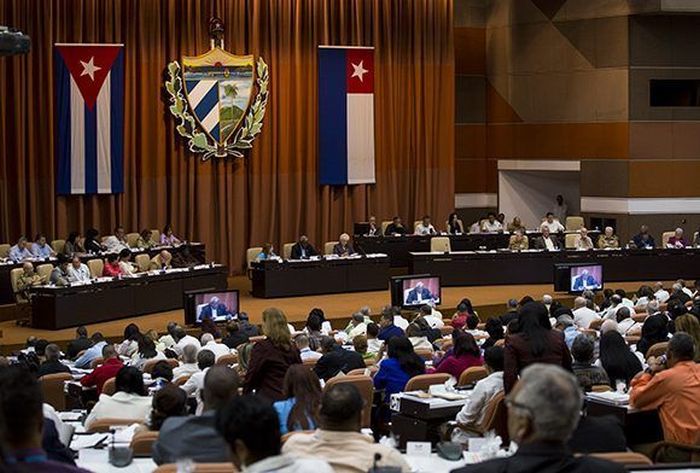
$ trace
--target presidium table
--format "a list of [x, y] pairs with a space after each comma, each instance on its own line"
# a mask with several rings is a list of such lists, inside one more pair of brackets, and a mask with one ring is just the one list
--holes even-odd
[[31, 289], [32, 327], [53, 330], [158, 312], [183, 308], [183, 291], [206, 290], [217, 291], [226, 289], [228, 270], [225, 266], [208, 264], [193, 267], [141, 273], [134, 277], [118, 279], [112, 278], [99, 278], [87, 283], [61, 287], [53, 286], [41, 286]]
[[254, 297], [269, 298], [367, 291], [375, 291], [388, 289], [390, 262], [385, 254], [370, 254], [365, 256], [355, 256], [344, 258], [330, 256], [313, 258], [305, 260], [269, 260], [252, 263], [252, 293]]
[[700, 248], [685, 248], [683, 249], [628, 249], [580, 251], [574, 250], [551, 251], [531, 250], [516, 252], [506, 250], [496, 251], [469, 251], [445, 253], [415, 252], [410, 254], [409, 274], [429, 274], [440, 277], [442, 286], [465, 286], [519, 284], [544, 284], [553, 282], [555, 264], [602, 264], [604, 281], [639, 281], [674, 280], [680, 278], [693, 280], [700, 278]]

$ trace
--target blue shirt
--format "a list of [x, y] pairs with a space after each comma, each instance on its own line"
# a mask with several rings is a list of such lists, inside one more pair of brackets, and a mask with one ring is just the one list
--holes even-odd
[[106, 346], [107, 342], [103, 341], [94, 345], [90, 348], [86, 350], [84, 354], [78, 358], [75, 362], [75, 367], [80, 368], [85, 368], [89, 367], [92, 361], [97, 358], [102, 357], [102, 350], [104, 346]]
[[[280, 424], [280, 434], [283, 435], [289, 432], [287, 425], [290, 413], [296, 402], [296, 398], [291, 398], [284, 400], [275, 402], [273, 406], [277, 412]], [[312, 419], [307, 416], [307, 421], [309, 425], [309, 430], [314, 430], [316, 426]], [[302, 430], [301, 426], [297, 424], [293, 430]]]
[[575, 326], [569, 326], [564, 329], [563, 334], [564, 332], [565, 343], [570, 350], [575, 339], [580, 333]]
[[33, 254], [26, 248], [22, 248], [20, 251], [19, 246], [15, 245], [10, 248], [8, 257], [15, 262], [20, 262], [24, 260], [29, 258], [33, 258]]
[[273, 251], [269, 255], [263, 252], [260, 252], [256, 257], [256, 261], [263, 261], [276, 256]]
[[36, 257], [43, 258], [47, 258], [51, 256], [52, 252], [52, 248], [47, 244], [41, 246], [37, 243], [33, 243], [31, 247], [31, 253]]
[[387, 341], [391, 338], [398, 336], [404, 336], [404, 331], [399, 327], [393, 324], [388, 326], [381, 329], [376, 337], [380, 340]]
[[390, 395], [398, 393], [403, 391], [410, 377], [401, 367], [397, 359], [393, 358], [387, 358], [381, 362], [380, 367], [373, 380], [375, 389], [384, 389], [386, 394], [385, 398], [388, 402]]

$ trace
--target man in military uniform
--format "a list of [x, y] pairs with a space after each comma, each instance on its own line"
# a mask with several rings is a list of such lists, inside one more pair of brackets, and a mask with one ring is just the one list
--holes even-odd
[[608, 226], [605, 229], [603, 234], [599, 236], [597, 244], [599, 249], [615, 248], [619, 248], [619, 240], [618, 236], [614, 235], [613, 228]]

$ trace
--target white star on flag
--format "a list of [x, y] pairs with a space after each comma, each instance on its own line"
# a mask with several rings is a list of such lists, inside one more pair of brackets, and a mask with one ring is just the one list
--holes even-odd
[[94, 76], [95, 72], [103, 68], [94, 65], [94, 55], [88, 62], [80, 61], [81, 65], [83, 66], [83, 70], [80, 76], [89, 75], [91, 80], [95, 80]]
[[368, 73], [369, 71], [363, 68], [363, 61], [359, 61], [361, 62], [359, 64], [355, 64], [351, 63], [352, 67], [353, 67], [354, 71], [351, 77], [358, 77], [361, 82], [363, 82], [363, 78], [364, 74]]

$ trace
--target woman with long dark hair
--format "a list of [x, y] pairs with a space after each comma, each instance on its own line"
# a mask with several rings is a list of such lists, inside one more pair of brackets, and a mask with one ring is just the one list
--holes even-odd
[[284, 378], [284, 395], [286, 399], [274, 403], [274, 407], [278, 414], [280, 425], [280, 434], [285, 434], [292, 431], [315, 429], [318, 424], [318, 412], [321, 402], [322, 392], [319, 379], [313, 371], [302, 365], [291, 365]]
[[154, 341], [150, 338], [139, 334], [137, 342], [138, 349], [132, 356], [131, 366], [135, 367], [142, 370], [146, 363], [147, 362], [153, 359], [166, 359], [165, 355], [161, 352], [157, 351]]
[[436, 367], [434, 372], [441, 373], [446, 373], [451, 375], [458, 379], [462, 372], [470, 367], [483, 365], [483, 360], [481, 356], [481, 352], [473, 336], [469, 333], [462, 333], [455, 341], [453, 351], [451, 355], [445, 357]]
[[646, 353], [651, 346], [657, 343], [668, 341], [668, 318], [662, 314], [656, 314], [648, 317], [643, 323], [641, 333], [641, 338], [636, 346], [636, 350], [646, 357]]
[[409, 339], [403, 336], [396, 336], [389, 339], [388, 344], [387, 358], [381, 362], [379, 370], [374, 378], [374, 385], [376, 389], [384, 389], [386, 394], [385, 399], [388, 400], [392, 394], [403, 391], [409, 379], [425, 372], [425, 365], [423, 360], [415, 352]]
[[123, 335], [123, 341], [117, 346], [117, 353], [122, 356], [130, 357], [139, 350], [139, 341], [142, 337], [139, 327], [135, 323], [130, 323], [125, 327]]
[[572, 363], [571, 354], [565, 343], [562, 333], [547, 328], [548, 322], [548, 311], [544, 304], [537, 302], [528, 302], [521, 307], [518, 322], [518, 332], [507, 336], [505, 344], [504, 367], [504, 387], [506, 392], [510, 392], [516, 382], [520, 372], [527, 366], [536, 363], [545, 363], [559, 365], [570, 371]]
[[482, 349], [486, 350], [488, 348], [492, 346], [499, 340], [504, 338], [504, 330], [503, 326], [500, 321], [498, 317], [492, 317], [486, 321], [485, 327], [485, 331], [489, 334], [489, 336], [482, 345]]
[[446, 223], [447, 233], [450, 234], [457, 235], [461, 234], [465, 234], [464, 226], [462, 221], [456, 212], [454, 212], [449, 215]]
[[612, 387], [615, 387], [617, 381], [624, 381], [628, 386], [631, 379], [643, 369], [642, 365], [638, 357], [631, 351], [620, 333], [616, 331], [609, 331], [602, 335], [600, 341], [600, 363], [607, 373]]
[[63, 250], [64, 255], [70, 258], [77, 253], [84, 253], [85, 249], [83, 246], [81, 237], [80, 232], [76, 231], [72, 231], [68, 236], [65, 242]]

